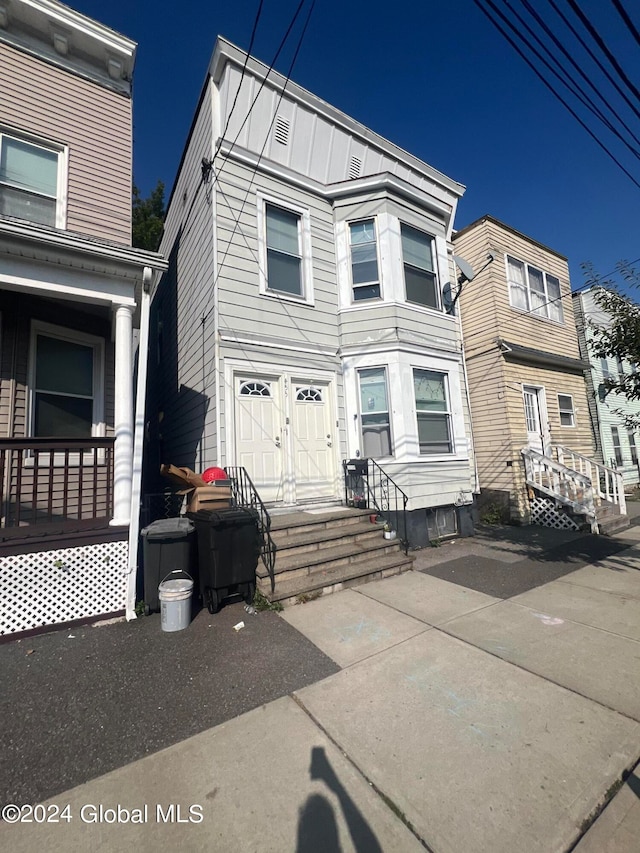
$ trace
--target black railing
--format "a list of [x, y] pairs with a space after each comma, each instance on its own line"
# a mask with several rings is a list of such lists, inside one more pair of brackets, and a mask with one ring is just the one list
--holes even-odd
[[257, 512], [261, 540], [260, 556], [269, 574], [272, 592], [275, 588], [275, 570], [276, 548], [270, 533], [271, 519], [267, 510], [245, 468], [240, 466], [232, 466], [224, 468], [231, 484], [232, 503], [238, 506], [251, 508]]
[[26, 526], [58, 524], [69, 530], [98, 521], [107, 524], [113, 514], [114, 438], [6, 438], [0, 440], [0, 527], [4, 529], [13, 528], [24, 531]]
[[343, 461], [345, 489], [345, 501], [347, 505], [374, 510], [391, 530], [395, 530], [406, 555], [409, 545], [407, 531], [407, 511], [408, 497], [374, 459], [352, 459]]

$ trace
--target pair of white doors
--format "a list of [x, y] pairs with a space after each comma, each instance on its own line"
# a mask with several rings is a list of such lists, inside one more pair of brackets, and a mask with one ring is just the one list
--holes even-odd
[[335, 497], [337, 488], [336, 445], [330, 382], [313, 382], [298, 380], [292, 374], [273, 376], [235, 375], [234, 380], [235, 414], [235, 462], [246, 469], [263, 501], [271, 503], [279, 502], [290, 504]]

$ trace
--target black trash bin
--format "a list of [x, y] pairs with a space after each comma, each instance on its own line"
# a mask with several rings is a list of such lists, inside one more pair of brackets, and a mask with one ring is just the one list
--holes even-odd
[[180, 569], [193, 577], [195, 589], [197, 586], [197, 565], [194, 552], [196, 537], [194, 523], [187, 518], [182, 517], [157, 520], [141, 531], [143, 542], [144, 587], [144, 599], [150, 611], [160, 611], [158, 591], [159, 584], [173, 571]]
[[187, 515], [195, 525], [197, 539], [200, 589], [204, 603], [212, 614], [218, 611], [222, 599], [233, 594], [240, 594], [248, 604], [252, 603], [256, 587], [256, 572], [260, 551], [260, 539], [257, 511], [239, 506], [217, 510], [202, 510]]
[[344, 461], [345, 484], [347, 501], [347, 505], [359, 508], [365, 508], [368, 506], [367, 495], [367, 489], [365, 481], [368, 475], [368, 458], [357, 458]]

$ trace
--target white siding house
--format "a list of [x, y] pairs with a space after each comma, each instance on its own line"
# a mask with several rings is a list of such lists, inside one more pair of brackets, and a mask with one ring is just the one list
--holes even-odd
[[429, 533], [471, 532], [470, 509], [475, 483], [459, 319], [447, 313], [446, 295], [454, 279], [451, 244], [452, 225], [462, 186], [275, 72], [221, 38], [217, 42], [170, 199], [161, 250], [170, 264], [153, 297], [151, 330], [154, 365], [149, 397], [150, 463], [147, 467], [147, 491], [161, 487], [154, 476], [161, 461], [203, 469], [211, 465], [244, 466], [264, 501], [273, 506], [298, 507], [315, 502], [336, 503], [344, 500], [343, 459], [372, 457], [409, 497], [411, 544], [427, 543]]
[[640, 480], [638, 461], [640, 450], [640, 436], [637, 430], [629, 429], [625, 423], [625, 416], [631, 415], [636, 417], [640, 415], [640, 402], [627, 400], [622, 394], [608, 393], [604, 383], [610, 377], [637, 370], [638, 366], [615, 358], [599, 358], [594, 356], [591, 346], [593, 335], [590, 323], [606, 327], [610, 322], [610, 318], [597, 303], [594, 297], [595, 288], [573, 294], [577, 328], [582, 357], [590, 363], [590, 371], [586, 374], [589, 393], [591, 422], [598, 456], [605, 464], [615, 468], [622, 473], [625, 487], [637, 486]]

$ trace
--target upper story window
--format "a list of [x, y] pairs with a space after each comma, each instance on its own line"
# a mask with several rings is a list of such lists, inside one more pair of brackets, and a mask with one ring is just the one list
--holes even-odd
[[0, 132], [0, 215], [10, 216], [54, 227], [63, 225], [63, 211], [61, 185], [62, 159], [63, 149], [32, 142]]
[[507, 257], [507, 266], [511, 306], [557, 322], [562, 323], [563, 319], [560, 284], [559, 279], [511, 257]]
[[287, 204], [281, 205], [257, 192], [258, 236], [260, 258], [259, 271], [260, 293], [281, 299], [313, 304], [313, 289], [311, 251], [310, 218], [308, 210]]
[[410, 302], [426, 307], [437, 309], [440, 307], [438, 294], [437, 279], [434, 265], [433, 238], [426, 234], [412, 227], [401, 223], [401, 233], [406, 299]]
[[270, 204], [266, 204], [267, 279], [268, 289], [298, 296], [303, 296], [302, 253], [300, 235], [301, 216], [291, 211], [282, 209]]
[[374, 219], [349, 223], [353, 300], [356, 301], [379, 298], [381, 294], [377, 248], [376, 228]]

